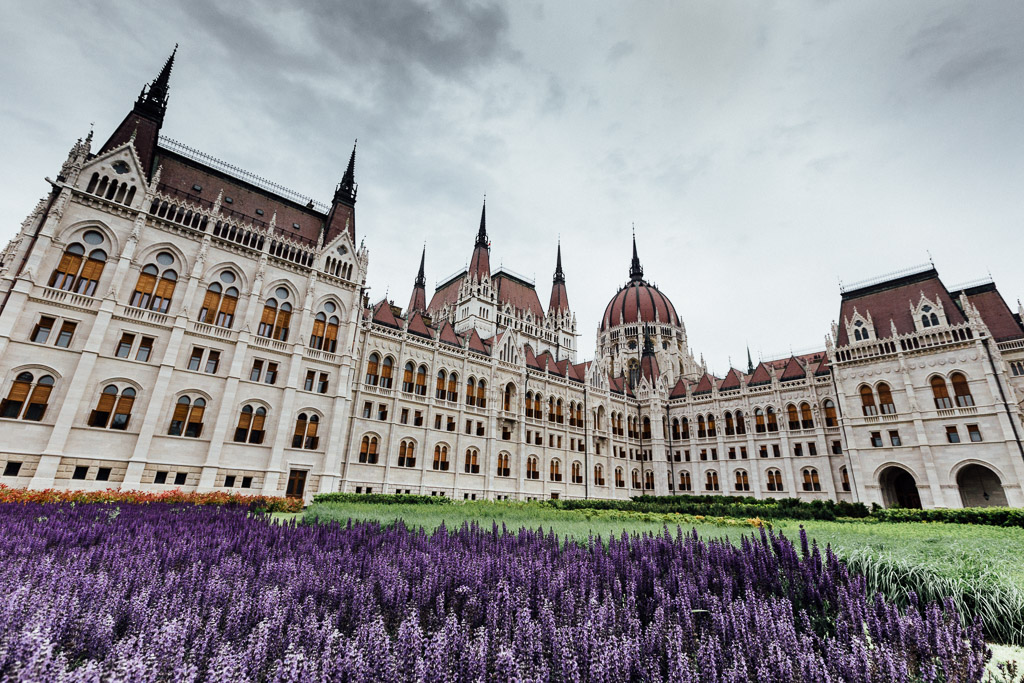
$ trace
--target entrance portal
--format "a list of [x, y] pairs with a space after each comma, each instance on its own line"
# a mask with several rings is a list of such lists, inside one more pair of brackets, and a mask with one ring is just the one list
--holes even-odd
[[886, 507], [897, 507], [921, 509], [922, 505], [914, 477], [907, 471], [898, 467], [888, 467], [881, 474], [879, 478], [883, 496], [883, 502]]
[[999, 478], [990, 468], [978, 464], [971, 464], [961, 469], [957, 476], [957, 482], [964, 507], [974, 507], [1007, 506], [1007, 499]]

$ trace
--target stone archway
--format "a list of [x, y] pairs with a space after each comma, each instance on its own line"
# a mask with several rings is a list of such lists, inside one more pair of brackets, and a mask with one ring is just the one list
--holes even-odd
[[879, 476], [879, 482], [882, 492], [885, 507], [895, 507], [921, 509], [922, 505], [915, 478], [910, 472], [899, 467], [891, 466], [884, 469]]
[[972, 507], [1007, 506], [1007, 499], [998, 475], [988, 467], [978, 464], [970, 464], [959, 470], [956, 479], [963, 506]]

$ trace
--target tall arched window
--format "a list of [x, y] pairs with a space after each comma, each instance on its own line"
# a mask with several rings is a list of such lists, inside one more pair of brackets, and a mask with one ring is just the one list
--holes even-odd
[[380, 379], [380, 356], [377, 352], [372, 352], [368, 359], [365, 381], [365, 384], [373, 386], [377, 386]]
[[380, 388], [390, 389], [393, 385], [394, 360], [390, 357], [385, 357], [381, 363]]
[[525, 413], [526, 417], [530, 418], [534, 418], [533, 407], [533, 391], [527, 391], [525, 398]]
[[[226, 328], [231, 328], [233, 323], [239, 295], [238, 288], [229, 285], [226, 290], [220, 282], [214, 282], [209, 285], [199, 316], [199, 321], [204, 323]], [[230, 271], [225, 271], [220, 274], [220, 278], [226, 282], [234, 282], [236, 276]]]
[[685, 470], [680, 472], [679, 477], [679, 489], [682, 491], [692, 491], [692, 482], [690, 472]]
[[571, 466], [571, 477], [572, 483], [577, 484], [583, 484], [582, 464], [578, 461], [574, 461]]
[[556, 423], [560, 424], [564, 424], [563, 408], [563, 404], [562, 399], [559, 398], [555, 405], [555, 419]]
[[642, 438], [647, 439], [652, 439], [651, 422], [649, 416], [644, 416], [642, 423]]
[[[268, 298], [265, 303], [257, 333], [259, 336], [286, 342], [288, 336], [292, 307], [289, 302], [283, 300], [281, 296], [282, 301], [279, 302], [278, 298]], [[286, 297], [289, 293], [287, 289], [279, 287], [275, 293], [283, 293]]]
[[843, 491], [848, 492], [851, 490], [850, 481], [848, 472], [847, 468], [844, 466], [840, 468], [840, 477], [842, 489]]
[[614, 474], [615, 485], [617, 488], [621, 488], [625, 487], [625, 484], [623, 470], [621, 467], [616, 467]]
[[681, 440], [680, 422], [678, 418], [673, 418], [672, 423], [671, 431], [673, 439], [677, 440]]
[[410, 361], [405, 364], [403, 374], [402, 391], [405, 393], [413, 393], [415, 389], [415, 367], [414, 362]]
[[515, 390], [513, 383], [508, 383], [505, 388], [503, 394], [503, 410], [507, 412], [511, 412]]
[[707, 491], [719, 491], [720, 487], [718, 473], [714, 471], [708, 471], [706, 474], [706, 478], [705, 487]]
[[690, 437], [690, 433], [689, 422], [687, 417], [683, 417], [682, 422], [682, 429], [681, 440], [688, 440]]
[[536, 456], [530, 456], [527, 458], [526, 469], [526, 479], [539, 479], [539, 473], [538, 460]]
[[654, 490], [654, 473], [651, 471], [646, 471], [644, 474], [644, 490]]
[[969, 407], [975, 405], [967, 380], [964, 373], [956, 372], [949, 376], [953, 387], [956, 405], [960, 407]]
[[315, 414], [300, 413], [297, 418], [292, 443], [292, 448], [299, 448], [311, 450], [317, 450], [319, 443], [318, 434], [319, 420], [319, 416]]
[[48, 401], [54, 385], [54, 378], [50, 375], [43, 375], [36, 380], [30, 372], [22, 372], [17, 376], [10, 389], [8, 395], [0, 404], [0, 417], [40, 422], [48, 406]]
[[421, 396], [427, 396], [427, 377], [428, 373], [426, 365], [420, 365], [418, 369], [417, 368], [416, 381], [415, 394]]
[[[94, 295], [107, 259], [107, 253], [102, 249], [92, 249], [87, 258], [85, 254], [86, 248], [81, 244], [75, 243], [69, 245], [51, 276], [48, 286], [89, 296]], [[83, 233], [83, 241], [90, 245], [100, 245], [105, 240], [100, 232], [91, 230]]]
[[862, 402], [862, 410], [864, 416], [873, 416], [877, 415], [877, 408], [875, 404], [874, 394], [869, 386], [865, 385], [860, 388], [860, 394]]
[[486, 408], [487, 399], [486, 398], [486, 380], [480, 379], [477, 384], [476, 397], [476, 405], [480, 408]]
[[790, 404], [787, 408], [789, 427], [790, 430], [795, 430], [800, 428], [800, 424], [798, 408], [794, 404]]
[[265, 433], [265, 427], [266, 409], [262, 406], [246, 405], [241, 409], [233, 440], [238, 443], [262, 444]]
[[323, 350], [330, 353], [335, 353], [337, 348], [337, 342], [340, 319], [333, 313], [338, 309], [335, 303], [329, 301], [324, 303], [323, 310], [315, 315], [309, 346], [314, 349]]
[[698, 431], [697, 433], [699, 438], [703, 438], [707, 436], [707, 433], [705, 419], [703, 415], [698, 415], [697, 422]]
[[727, 436], [731, 436], [735, 434], [735, 428], [734, 423], [733, 416], [731, 412], [724, 412], [725, 424], [725, 433]]
[[766, 471], [767, 485], [767, 490], [773, 492], [779, 492], [784, 491], [782, 476], [781, 472], [777, 469], [770, 469]]
[[476, 474], [480, 473], [479, 458], [479, 453], [477, 449], [473, 448], [469, 448], [466, 452], [465, 461], [465, 467], [464, 469], [465, 473]]
[[777, 415], [776, 414], [773, 407], [770, 406], [766, 408], [767, 428], [768, 432], [774, 432], [778, 431]]
[[825, 427], [833, 427], [837, 426], [837, 416], [835, 403], [830, 399], [826, 399], [823, 404], [825, 415]]
[[160, 252], [156, 257], [157, 264], [148, 264], [143, 267], [130, 300], [129, 305], [133, 307], [151, 310], [161, 313], [166, 313], [171, 302], [178, 277], [177, 273], [173, 268], [165, 267], [174, 264], [174, 257], [168, 252]]
[[548, 398], [548, 422], [555, 422], [555, 399], [553, 396]]
[[764, 413], [761, 408], [755, 408], [755, 431], [758, 433], [764, 433], [766, 430], [766, 425]]
[[443, 471], [447, 471], [449, 468], [448, 455], [448, 449], [447, 445], [441, 444], [435, 445], [433, 462], [432, 466], [434, 470]]
[[709, 437], [715, 437], [717, 434], [715, 419], [715, 417], [712, 413], [707, 416], [708, 434]]
[[398, 467], [406, 467], [410, 468], [415, 467], [416, 460], [415, 453], [415, 443], [410, 440], [403, 440], [400, 444], [398, 462]]
[[436, 385], [436, 399], [440, 400], [444, 400], [446, 396], [447, 376], [446, 370], [438, 370]]
[[637, 469], [633, 469], [631, 473], [631, 484], [632, 488], [636, 489], [640, 489], [641, 487], [640, 471]]
[[883, 382], [878, 384], [876, 388], [878, 396], [879, 407], [882, 414], [896, 414], [896, 409], [894, 403], [890, 387], [887, 383]]
[[88, 425], [92, 427], [107, 428], [119, 430], [125, 430], [128, 424], [136, 394], [136, 390], [131, 387], [125, 387], [122, 391], [114, 384], [105, 387], [102, 391], [96, 407], [89, 416]]
[[499, 453], [497, 461], [497, 469], [496, 476], [503, 477], [510, 477], [510, 454], [502, 452], [504, 453]]
[[360, 450], [358, 458], [358, 462], [362, 464], [378, 464], [378, 437], [370, 435], [365, 435], [361, 441]]
[[736, 433], [739, 435], [745, 435], [746, 431], [744, 417], [742, 411], [736, 411], [735, 415], [736, 427]]
[[605, 486], [605, 480], [603, 476], [603, 466], [599, 464], [594, 466], [594, 484], [597, 486]]
[[930, 381], [933, 393], [934, 400], [936, 408], [941, 409], [948, 409], [952, 408], [952, 402], [949, 396], [948, 389], [944, 378], [935, 375]]
[[447, 401], [455, 403], [459, 398], [459, 378], [457, 373], [453, 372], [449, 375], [447, 387]]
[[558, 482], [562, 481], [562, 474], [560, 468], [560, 461], [557, 459], [552, 459], [549, 464], [549, 477], [550, 481]]
[[206, 404], [205, 398], [200, 397], [192, 398], [186, 395], [181, 397], [176, 401], [168, 434], [174, 436], [183, 436], [193, 438], [197, 438], [201, 435], [203, 427], [203, 420]]
[[476, 386], [474, 377], [471, 376], [467, 378], [466, 389], [466, 405], [470, 406], [474, 406], [476, 402]]
[[542, 407], [541, 409], [542, 399], [539, 392], [534, 394], [534, 417], [539, 420], [543, 418]]
[[807, 429], [813, 428], [814, 426], [813, 416], [811, 406], [806, 401], [800, 404], [801, 424], [802, 428]]
[[814, 468], [804, 468], [802, 471], [803, 482], [802, 487], [804, 491], [820, 491], [822, 490], [819, 478], [818, 471]]
[[737, 470], [735, 473], [735, 491], [749, 491], [750, 489], [748, 474], [745, 470]]

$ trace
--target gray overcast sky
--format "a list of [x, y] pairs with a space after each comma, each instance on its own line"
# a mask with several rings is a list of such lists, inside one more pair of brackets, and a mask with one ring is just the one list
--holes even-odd
[[948, 286], [991, 273], [1012, 307], [1024, 292], [1020, 250], [1024, 243], [1024, 2], [560, 2], [309, 2], [292, 9], [279, 2], [83, 2], [4, 2], [0, 41], [0, 240], [11, 237], [59, 168], [71, 144], [94, 123], [100, 143], [110, 134], [176, 43], [180, 43], [163, 134], [306, 194], [328, 201], [357, 137], [358, 231], [371, 251], [369, 283], [375, 300], [386, 293], [404, 307], [425, 240], [430, 284], [463, 266], [470, 255], [482, 198], [486, 192], [493, 262], [534, 277], [546, 306], [559, 234], [571, 303], [579, 321], [583, 359], [593, 356], [595, 330], [606, 303], [628, 276], [631, 222], [647, 276], [671, 298], [687, 326], [691, 345], [719, 375], [744, 361], [747, 342], [756, 356], [820, 347], [839, 308], [838, 278], [851, 282], [927, 261], [929, 251]]

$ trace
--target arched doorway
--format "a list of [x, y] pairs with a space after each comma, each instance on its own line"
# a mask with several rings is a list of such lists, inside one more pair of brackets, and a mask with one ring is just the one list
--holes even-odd
[[971, 464], [962, 468], [957, 475], [957, 483], [964, 507], [974, 507], [1007, 506], [1007, 499], [999, 478], [997, 474], [987, 467], [977, 464]]
[[889, 507], [896, 507], [920, 509], [922, 506], [915, 479], [908, 471], [898, 467], [888, 467], [880, 474], [879, 481], [882, 490], [884, 506]]

